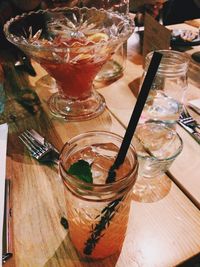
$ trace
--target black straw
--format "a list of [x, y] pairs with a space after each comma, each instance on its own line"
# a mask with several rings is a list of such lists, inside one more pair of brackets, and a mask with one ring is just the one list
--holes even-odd
[[[124, 137], [116, 159], [113, 165], [110, 169], [106, 182], [109, 183], [115, 181], [115, 169], [119, 168], [119, 167], [123, 162], [125, 158], [127, 151], [129, 147], [135, 130], [147, 98], [152, 84], [161, 60], [163, 54], [157, 53], [159, 52], [154, 52], [153, 56], [150, 63], [148, 70], [143, 83], [135, 106]], [[115, 215], [119, 207], [119, 203], [122, 201], [123, 197], [119, 197], [121, 198], [115, 200], [110, 203], [101, 211], [100, 218], [99, 222], [95, 225], [92, 224], [91, 229], [91, 233], [90, 237], [86, 240], [84, 249], [83, 250], [84, 254], [91, 255], [96, 246], [103, 234], [104, 230], [109, 226], [110, 222]]]
[[129, 147], [136, 128], [139, 120], [146, 101], [151, 87], [157, 71], [161, 60], [162, 58], [162, 54], [158, 52], [154, 52], [147, 72], [145, 77], [139, 94], [133, 111], [126, 131], [121, 145], [117, 156], [114, 163], [110, 169], [109, 172], [106, 182], [106, 183], [110, 183], [115, 181], [116, 173], [115, 175], [115, 170], [119, 168], [119, 167], [124, 161]]

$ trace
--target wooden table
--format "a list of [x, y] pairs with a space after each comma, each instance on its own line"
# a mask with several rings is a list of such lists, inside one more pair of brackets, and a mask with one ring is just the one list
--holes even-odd
[[[26, 128], [34, 128], [42, 134], [59, 149], [72, 137], [80, 133], [91, 130], [108, 130], [123, 135], [136, 100], [135, 96], [138, 89], [138, 83], [142, 73], [142, 59], [135, 41], [138, 36], [134, 34], [129, 41], [129, 57], [123, 77], [111, 84], [98, 89], [101, 94], [105, 97], [107, 105], [105, 112], [97, 118], [83, 122], [67, 122], [56, 119], [49, 113], [46, 101], [50, 93], [44, 86], [39, 85], [39, 81], [46, 73], [37, 63], [33, 62], [38, 75], [34, 78], [23, 74], [16, 76], [19, 82], [24, 85], [32, 86], [39, 96], [42, 103], [42, 111], [32, 115], [13, 100], [8, 101], [7, 108], [12, 114], [7, 112], [5, 118], [9, 124], [7, 175], [12, 181], [12, 203], [13, 237], [14, 257], [6, 265], [12, 267], [77, 267], [81, 266], [132, 267], [142, 266], [149, 267], [165, 267], [182, 265], [186, 260], [191, 267], [193, 262], [200, 261], [199, 257], [200, 247], [200, 212], [199, 208], [200, 198], [200, 169], [200, 147], [184, 130], [179, 127], [177, 129], [184, 141], [184, 150], [176, 160], [170, 170], [170, 176], [172, 180], [168, 179], [165, 186], [167, 193], [165, 197], [154, 202], [144, 203], [132, 201], [127, 235], [121, 252], [104, 260], [92, 262], [80, 258], [70, 241], [68, 235], [68, 231], [64, 229], [60, 223], [61, 217], [66, 215], [64, 187], [58, 174], [57, 167], [40, 164], [30, 156], [18, 139], [18, 135]], [[199, 83], [199, 75], [200, 66], [192, 62], [193, 70], [189, 83], [188, 98], [200, 96]], [[7, 91], [11, 90], [8, 79], [6, 83]]]

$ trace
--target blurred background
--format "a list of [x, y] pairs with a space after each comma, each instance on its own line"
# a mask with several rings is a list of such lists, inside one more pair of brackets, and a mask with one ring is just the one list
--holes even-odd
[[119, 0], [0, 0], [0, 43], [1, 47], [10, 44], [5, 40], [3, 32], [3, 26], [6, 21], [11, 18], [21, 13], [26, 12], [33, 10], [51, 8], [66, 6], [72, 7], [75, 6], [85, 6], [89, 7], [94, 6], [98, 7], [103, 7], [108, 10], [111, 7], [118, 10], [122, 13], [127, 13], [128, 11], [135, 14], [135, 19], [136, 26], [143, 26], [144, 20], [144, 16], [146, 12], [153, 16], [159, 22], [164, 25], [175, 24], [184, 22], [186, 20], [200, 18], [200, 0], [123, 0], [125, 1]]

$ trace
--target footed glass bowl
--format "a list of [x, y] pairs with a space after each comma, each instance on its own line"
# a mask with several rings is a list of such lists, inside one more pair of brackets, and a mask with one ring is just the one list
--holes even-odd
[[17, 46], [33, 59], [41, 64], [42, 67], [55, 79], [58, 92], [52, 95], [48, 101], [50, 111], [56, 116], [72, 121], [77, 121], [86, 120], [97, 116], [102, 113], [105, 107], [105, 101], [103, 97], [92, 88], [93, 80], [103, 65], [120, 45], [130, 36], [134, 29], [134, 24], [130, 18], [116, 13], [94, 8], [58, 8], [26, 13], [11, 19], [4, 25], [4, 31], [8, 40]]

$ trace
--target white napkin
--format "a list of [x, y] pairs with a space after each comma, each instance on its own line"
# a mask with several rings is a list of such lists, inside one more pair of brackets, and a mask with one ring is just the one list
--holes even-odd
[[[0, 254], [2, 258], [2, 240], [3, 224], [4, 205], [4, 198], [5, 184], [6, 166], [6, 158], [7, 144], [8, 126], [7, 124], [1, 124], [0, 127]], [[0, 266], [2, 266], [2, 259], [1, 257], [0, 260]]]

